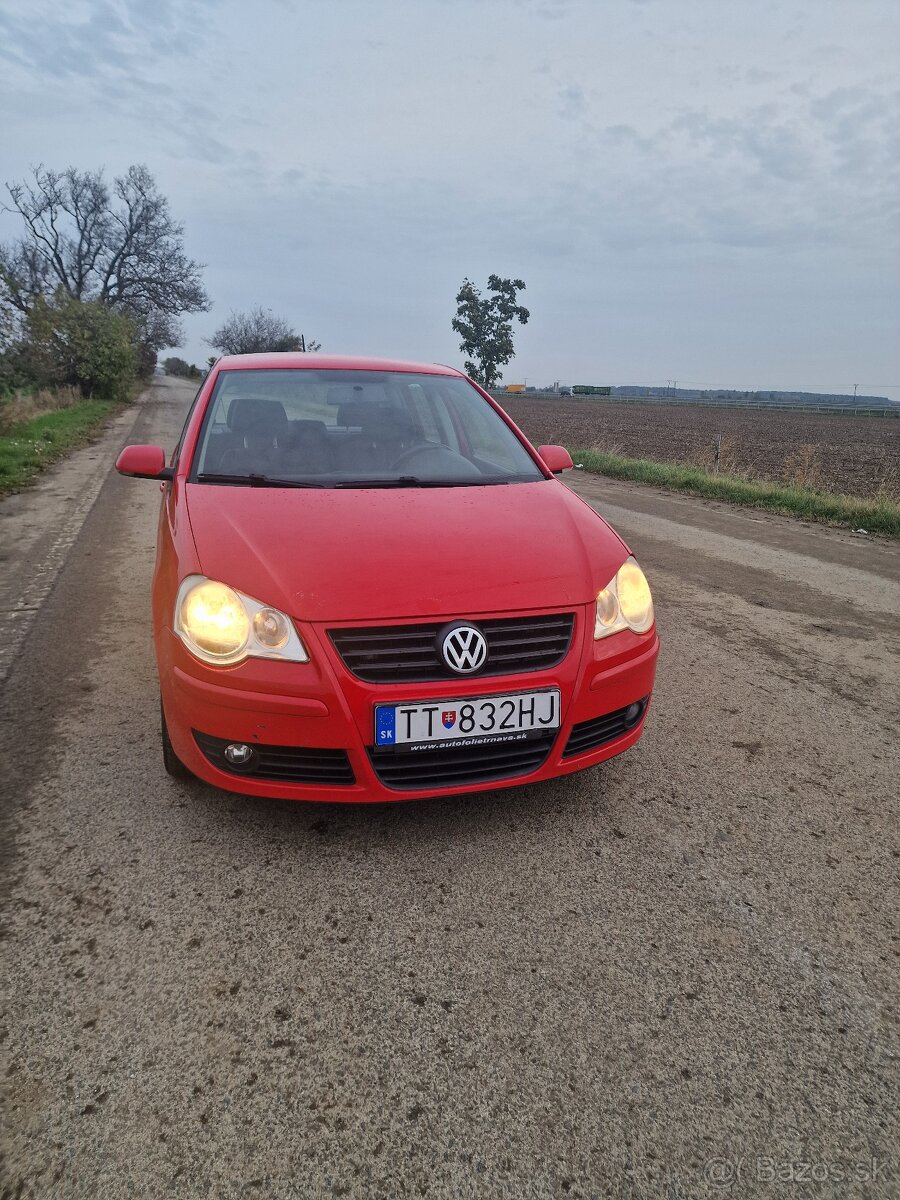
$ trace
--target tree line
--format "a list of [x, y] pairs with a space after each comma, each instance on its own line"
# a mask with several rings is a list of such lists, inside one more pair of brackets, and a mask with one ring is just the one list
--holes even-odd
[[135, 375], [150, 372], [159, 349], [181, 341], [180, 315], [208, 309], [210, 302], [201, 279], [201, 266], [185, 253], [182, 225], [176, 221], [146, 166], [134, 165], [109, 185], [101, 171], [35, 169], [29, 182], [7, 185], [12, 211], [20, 215], [24, 228], [20, 239], [0, 247], [0, 384], [76, 385], [89, 394], [114, 398], [123, 394]]
[[[0, 247], [0, 392], [18, 387], [70, 385], [98, 398], [122, 398], [135, 378], [153, 371], [159, 350], [182, 344], [181, 316], [210, 309], [210, 300], [202, 281], [202, 266], [185, 253], [183, 225], [172, 216], [169, 205], [146, 166], [134, 165], [109, 185], [102, 170], [56, 172], [39, 165], [27, 182], [8, 184], [9, 210], [22, 218], [22, 236]], [[485, 387], [497, 386], [501, 369], [514, 357], [512, 322], [526, 323], [530, 312], [516, 302], [525, 282], [490, 275], [486, 296], [466, 278], [456, 296], [457, 310], [451, 326], [460, 336], [468, 373]], [[266, 308], [231, 313], [207, 341], [220, 354], [320, 350], [321, 345]], [[168, 372], [197, 378], [200, 369], [175, 356], [163, 363]]]

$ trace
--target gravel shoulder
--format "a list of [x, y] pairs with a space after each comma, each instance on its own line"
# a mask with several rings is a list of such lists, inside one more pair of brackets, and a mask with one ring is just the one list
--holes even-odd
[[4, 566], [0, 578], [0, 680], [1, 684], [34, 618], [47, 597], [106, 479], [111, 461], [140, 418], [140, 405], [163, 390], [181, 398], [188, 394], [187, 385], [175, 379], [155, 378], [149, 389], [99, 431], [88, 446], [76, 450], [41, 473], [30, 486], [17, 493], [0, 498], [0, 562]]
[[[690, 1198], [720, 1195], [723, 1171], [742, 1198], [778, 1194], [769, 1165], [819, 1164], [805, 1196], [898, 1197], [898, 749], [900, 548], [851, 534], [573, 473], [570, 485], [618, 528], [649, 573], [664, 647], [647, 733], [636, 749], [598, 769], [563, 781], [467, 798], [354, 809], [249, 801], [166, 778], [160, 763], [148, 598], [158, 502], [156, 486], [107, 474], [12, 660], [1, 703], [5, 937], [2, 946], [3, 1152], [0, 1195], [15, 1197], [307, 1197]], [[158, 388], [117, 438], [174, 444], [191, 395]]]

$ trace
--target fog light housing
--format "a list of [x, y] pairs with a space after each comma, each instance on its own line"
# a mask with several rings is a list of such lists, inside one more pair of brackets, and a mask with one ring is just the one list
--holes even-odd
[[224, 756], [229, 766], [238, 769], [249, 769], [252, 765], [255, 756], [255, 752], [252, 747], [244, 743], [229, 743], [224, 750]]
[[624, 721], [627, 726], [632, 726], [639, 720], [642, 714], [644, 706], [642, 702], [635, 702], [628, 706], [624, 715]]

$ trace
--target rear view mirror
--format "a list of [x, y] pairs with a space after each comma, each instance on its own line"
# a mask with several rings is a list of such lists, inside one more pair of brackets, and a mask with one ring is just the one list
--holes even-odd
[[547, 467], [552, 473], [557, 474], [573, 467], [573, 461], [567, 449], [558, 445], [543, 445], [538, 448], [538, 452]]
[[165, 466], [165, 453], [162, 447], [151, 445], [133, 445], [124, 448], [118, 457], [115, 465], [118, 472], [124, 475], [132, 477], [168, 480], [173, 478], [174, 470]]

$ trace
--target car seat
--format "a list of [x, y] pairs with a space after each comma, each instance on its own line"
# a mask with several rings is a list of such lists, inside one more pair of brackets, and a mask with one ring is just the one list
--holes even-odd
[[300, 474], [304, 473], [323, 474], [332, 471], [334, 466], [334, 458], [327, 429], [324, 420], [298, 419], [289, 421], [289, 431], [283, 442], [279, 442], [283, 449], [285, 467], [293, 473]]
[[268, 473], [280, 466], [283, 456], [280, 452], [288, 438], [289, 424], [283, 404], [279, 401], [242, 397], [232, 400], [228, 413], [227, 422], [231, 431], [236, 437], [236, 444], [222, 455], [220, 469], [225, 474]]

